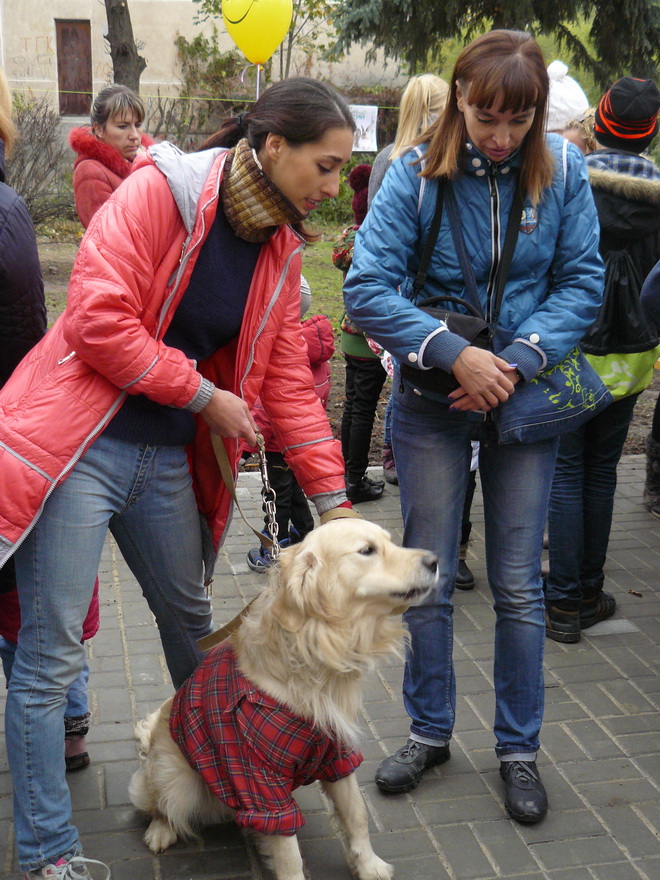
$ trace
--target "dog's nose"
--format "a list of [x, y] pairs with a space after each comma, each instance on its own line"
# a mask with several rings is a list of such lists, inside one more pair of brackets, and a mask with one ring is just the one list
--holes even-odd
[[437, 555], [430, 553], [426, 553], [422, 558], [422, 564], [427, 568], [433, 573], [437, 572], [437, 567], [438, 559]]

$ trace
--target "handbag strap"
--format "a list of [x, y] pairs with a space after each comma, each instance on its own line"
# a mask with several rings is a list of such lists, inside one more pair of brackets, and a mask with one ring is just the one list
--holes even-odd
[[[494, 327], [497, 323], [504, 291], [518, 236], [524, 202], [519, 186], [516, 186], [507, 224], [504, 243], [497, 272], [492, 312], [492, 323]], [[465, 287], [466, 300], [479, 315], [483, 315], [472, 265], [467, 253], [455, 196], [450, 183], [447, 187], [447, 201], [452, 237], [462, 270]], [[440, 180], [438, 184], [435, 209], [416, 275], [413, 285], [413, 293], [415, 300], [425, 285], [431, 258], [438, 238], [442, 218], [446, 181]]]
[[484, 317], [473, 269], [467, 253], [459, 213], [453, 189], [449, 184], [447, 203], [452, 237], [459, 260], [464, 281], [466, 298], [477, 311], [480, 317]]
[[420, 260], [417, 272], [412, 289], [414, 294], [413, 298], [415, 301], [425, 285], [431, 259], [438, 236], [441, 224], [443, 210], [444, 190], [444, 182], [439, 180], [437, 191], [435, 208], [428, 234]]
[[438, 183], [435, 209], [413, 286], [415, 301], [425, 285], [431, 258], [437, 241], [441, 224], [445, 191], [447, 185], [451, 232], [458, 253], [465, 282], [466, 303], [473, 314], [479, 317], [483, 315], [477, 291], [476, 283], [470, 262], [468, 260], [463, 239], [460, 233], [460, 223], [457, 218], [457, 210], [453, 191], [446, 181], [441, 179]]
[[[517, 240], [523, 207], [523, 200], [519, 187], [516, 186], [512, 203], [509, 213], [504, 243], [496, 276], [491, 321], [493, 328], [497, 324], [503, 295]], [[471, 262], [467, 253], [454, 192], [450, 189], [447, 200], [451, 224], [451, 229], [455, 247], [458, 255], [464, 277], [466, 294], [472, 300], [476, 300], [481, 315], [482, 311], [478, 296], [476, 282]]]
[[497, 325], [505, 286], [512, 260], [519, 232], [524, 203], [520, 188], [517, 184], [509, 214], [504, 243], [499, 264], [491, 317], [493, 326]]

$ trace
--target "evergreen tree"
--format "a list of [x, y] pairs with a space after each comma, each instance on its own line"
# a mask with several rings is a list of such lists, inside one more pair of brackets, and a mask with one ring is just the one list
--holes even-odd
[[[572, 63], [592, 71], [599, 85], [605, 88], [624, 73], [649, 79], [657, 75], [660, 56], [660, 6], [657, 0], [540, 0], [475, 0], [468, 5], [462, 0], [346, 0], [335, 9], [334, 20], [338, 35], [335, 51], [345, 51], [353, 43], [370, 43], [372, 59], [376, 49], [382, 49], [386, 55], [406, 61], [412, 72], [426, 67], [430, 54], [437, 53], [442, 40], [450, 38], [471, 38], [491, 28], [517, 29], [555, 37]], [[581, 21], [590, 22], [589, 49], [569, 30], [568, 25]]]

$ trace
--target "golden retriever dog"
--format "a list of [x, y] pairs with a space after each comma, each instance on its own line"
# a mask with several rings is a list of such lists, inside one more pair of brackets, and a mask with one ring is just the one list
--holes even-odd
[[152, 818], [144, 839], [153, 853], [164, 850], [180, 838], [190, 838], [198, 828], [231, 819], [256, 833], [257, 844], [279, 880], [304, 880], [303, 864], [295, 832], [304, 822], [291, 791], [317, 779], [332, 803], [347, 844], [349, 866], [358, 880], [392, 880], [393, 868], [374, 853], [368, 834], [368, 813], [353, 772], [363, 758], [356, 749], [362, 676], [374, 668], [378, 659], [401, 654], [404, 634], [400, 613], [410, 604], [424, 600], [437, 580], [437, 557], [427, 551], [398, 548], [384, 529], [360, 518], [341, 518], [315, 529], [302, 543], [283, 551], [266, 588], [247, 610], [235, 635], [212, 650], [174, 697], [136, 726], [142, 765], [130, 781], [130, 801]]

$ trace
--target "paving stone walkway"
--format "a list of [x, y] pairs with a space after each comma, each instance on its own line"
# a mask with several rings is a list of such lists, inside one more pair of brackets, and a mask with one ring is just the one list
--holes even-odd
[[[378, 792], [372, 779], [378, 762], [405, 741], [408, 725], [400, 698], [402, 665], [384, 667], [367, 683], [363, 717], [365, 761], [358, 773], [371, 816], [374, 849], [395, 865], [398, 880], [660, 880], [660, 677], [658, 667], [660, 636], [660, 521], [651, 517], [641, 505], [645, 461], [640, 455], [622, 459], [605, 588], [617, 597], [616, 617], [589, 630], [577, 646], [546, 642], [546, 710], [539, 764], [550, 798], [551, 811], [540, 825], [524, 827], [507, 818], [502, 805], [502, 786], [493, 749], [492, 647], [494, 616], [485, 579], [481, 498], [478, 493], [473, 507], [474, 537], [468, 560], [477, 578], [477, 590], [455, 594], [455, 643], [458, 707], [451, 762], [427, 773], [418, 788], [407, 796], [387, 797]], [[152, 857], [142, 842], [145, 823], [128, 802], [127, 785], [137, 763], [132, 724], [172, 693], [158, 637], [145, 602], [113, 541], [107, 541], [101, 567], [101, 629], [89, 647], [94, 724], [89, 739], [91, 766], [69, 776], [76, 821], [87, 854], [111, 865], [113, 880], [267, 880], [271, 877], [257, 857], [254, 847], [233, 824], [207, 830], [197, 843], [177, 845], [159, 857]], [[327, 822], [326, 805], [315, 785], [297, 792], [307, 823], [299, 838], [311, 880], [350, 880], [340, 844]], [[232, 617], [262, 587], [264, 578], [248, 570], [244, 555], [254, 543], [239, 517], [235, 517], [215, 582], [214, 610], [218, 625]], [[11, 787], [3, 741], [0, 737], [0, 880], [18, 880], [11, 812]], [[402, 538], [397, 487], [387, 486], [382, 500], [360, 506], [361, 512]], [[241, 503], [252, 522], [260, 522], [258, 477], [247, 473], [240, 478]]]

